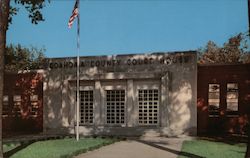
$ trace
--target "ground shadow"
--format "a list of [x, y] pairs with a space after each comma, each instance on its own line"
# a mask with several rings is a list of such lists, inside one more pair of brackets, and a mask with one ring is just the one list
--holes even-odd
[[204, 157], [190, 153], [176, 150], [161, 146], [156, 144], [152, 142], [141, 140], [134, 140], [140, 143], [142, 143], [155, 148], [169, 152], [177, 155], [184, 156], [191, 158], [204, 158]]
[[4, 153], [4, 158], [9, 158], [10, 157], [21, 150], [34, 143], [36, 141], [28, 141], [30, 142], [20, 143], [22, 144], [13, 149]]

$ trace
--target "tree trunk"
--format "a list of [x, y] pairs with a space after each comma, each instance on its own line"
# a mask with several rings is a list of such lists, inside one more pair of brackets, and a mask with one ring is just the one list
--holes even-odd
[[10, 0], [0, 0], [0, 158], [4, 157], [3, 156], [3, 152], [2, 135], [2, 118], [3, 100], [3, 90], [4, 72], [4, 58], [6, 43], [6, 33], [8, 24], [9, 10], [10, 4]]

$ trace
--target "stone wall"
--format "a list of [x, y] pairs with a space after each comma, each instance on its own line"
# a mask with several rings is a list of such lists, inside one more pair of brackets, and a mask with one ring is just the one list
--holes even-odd
[[[142, 135], [149, 134], [171, 135], [190, 134], [195, 134], [197, 126], [196, 94], [197, 84], [197, 75], [196, 52], [178, 52], [174, 53], [161, 53], [129, 55], [82, 57], [80, 59], [80, 90], [92, 89], [94, 92], [94, 123], [91, 125], [82, 125], [80, 129], [81, 134], [86, 135]], [[55, 58], [47, 60], [47, 68], [44, 74], [44, 132], [59, 132], [74, 133], [76, 122], [76, 105], [75, 101], [76, 97], [76, 58]], [[159, 118], [159, 123], [155, 126], [142, 126], [138, 124], [138, 106], [137, 91], [138, 87], [143, 88], [155, 88], [159, 89], [160, 95]], [[105, 90], [110, 89], [118, 89], [120, 88], [125, 89], [126, 93], [126, 113], [125, 124], [121, 126], [111, 126], [106, 124], [105, 105]]]

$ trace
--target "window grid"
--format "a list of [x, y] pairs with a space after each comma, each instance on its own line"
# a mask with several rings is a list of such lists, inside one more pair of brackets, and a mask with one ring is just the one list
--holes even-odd
[[106, 93], [106, 106], [107, 120], [107, 124], [124, 124], [125, 122], [125, 90], [107, 90]]
[[139, 124], [142, 125], [157, 125], [158, 123], [159, 104], [159, 93], [157, 89], [148, 89], [146, 90], [138, 90], [138, 95], [139, 113]]
[[87, 91], [80, 91], [80, 124], [92, 124], [93, 122], [93, 91], [91, 90]]

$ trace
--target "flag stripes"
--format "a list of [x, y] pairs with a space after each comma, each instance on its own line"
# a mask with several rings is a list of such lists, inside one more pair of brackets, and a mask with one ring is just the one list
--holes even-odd
[[79, 5], [78, 0], [76, 0], [76, 2], [74, 8], [72, 12], [72, 16], [71, 14], [68, 24], [68, 27], [71, 28], [73, 24], [74, 20], [78, 15], [79, 14], [78, 7], [78, 3]]

